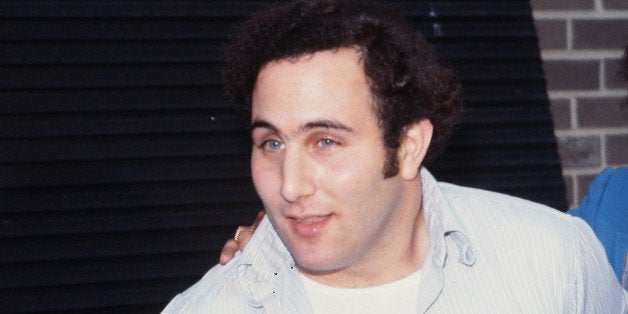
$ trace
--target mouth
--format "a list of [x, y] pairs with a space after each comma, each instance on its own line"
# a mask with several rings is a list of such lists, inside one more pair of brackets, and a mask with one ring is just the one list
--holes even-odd
[[311, 215], [299, 217], [288, 217], [292, 227], [293, 231], [298, 235], [302, 237], [309, 238], [319, 235], [327, 224], [332, 218], [332, 214], [327, 215]]

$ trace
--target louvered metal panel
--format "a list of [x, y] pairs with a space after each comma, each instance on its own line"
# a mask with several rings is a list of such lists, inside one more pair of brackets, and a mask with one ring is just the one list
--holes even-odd
[[[0, 3], [0, 274], [0, 312], [158, 312], [174, 294], [195, 282], [217, 259], [219, 249], [237, 224], [249, 222], [260, 207], [249, 176], [247, 136], [231, 106], [223, 98], [220, 70], [223, 62], [220, 47], [232, 24], [264, 6], [265, 1], [17, 1]], [[468, 117], [450, 146], [432, 170], [442, 180], [505, 192], [565, 209], [564, 191], [530, 7], [528, 1], [390, 1], [414, 22], [463, 80]]]

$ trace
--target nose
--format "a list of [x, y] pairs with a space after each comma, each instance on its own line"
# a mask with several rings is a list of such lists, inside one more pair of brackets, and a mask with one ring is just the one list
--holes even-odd
[[294, 151], [287, 150], [283, 158], [282, 173], [281, 195], [285, 201], [292, 203], [298, 201], [300, 198], [309, 196], [315, 193], [316, 187], [314, 183], [313, 176], [314, 171], [312, 163], [309, 159], [306, 152]]

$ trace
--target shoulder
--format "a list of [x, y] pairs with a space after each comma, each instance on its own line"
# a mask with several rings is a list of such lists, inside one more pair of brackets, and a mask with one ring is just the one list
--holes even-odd
[[536, 229], [539, 223], [544, 226], [547, 225], [554, 225], [557, 227], [563, 227], [574, 224], [572, 217], [545, 205], [520, 198], [500, 193], [474, 188], [464, 187], [446, 183], [440, 183], [440, 187], [449, 204], [458, 216], [467, 220], [488, 223], [499, 223], [492, 227], [499, 228], [501, 224], [517, 223], [514, 227], [527, 227]]
[[268, 288], [272, 280], [278, 280], [276, 275], [279, 270], [287, 270], [288, 265], [293, 265], [291, 256], [272, 227], [269, 220], [266, 216], [259, 225], [244, 251], [238, 254], [226, 265], [216, 265], [204, 275], [202, 279], [182, 293], [176, 296], [162, 313], [238, 313], [247, 312], [254, 308], [260, 307], [262, 300], [268, 302], [273, 290]]
[[516, 197], [494, 192], [442, 183], [440, 187], [451, 208], [468, 234], [471, 241], [476, 241], [478, 246], [489, 246], [493, 250], [500, 250], [494, 254], [511, 253], [515, 250], [531, 250], [535, 252], [530, 258], [541, 257], [544, 253], [549, 256], [562, 255], [562, 259], [572, 258], [575, 251], [582, 241], [589, 242], [597, 242], [595, 236], [588, 226], [581, 220], [544, 205]]
[[200, 280], [183, 292], [179, 294], [172, 299], [162, 313], [201, 313], [219, 304], [224, 303], [215, 301], [227, 298], [233, 299], [238, 296], [238, 291], [235, 286], [237, 261], [240, 256], [236, 256], [228, 265], [216, 265], [207, 272]]
[[472, 247], [476, 256], [475, 269], [482, 274], [482, 278], [491, 278], [502, 283], [504, 289], [508, 288], [511, 293], [518, 293], [522, 300], [535, 296], [539, 300], [561, 304], [570, 312], [595, 312], [614, 313], [621, 309], [623, 298], [623, 293], [605, 257], [604, 251], [599, 241], [587, 223], [580, 219], [541, 204], [499, 193], [442, 183], [440, 188], [453, 214], [458, 220], [461, 227]]

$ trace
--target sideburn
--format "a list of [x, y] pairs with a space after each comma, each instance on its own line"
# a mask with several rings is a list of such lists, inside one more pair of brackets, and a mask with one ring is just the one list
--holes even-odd
[[383, 170], [383, 174], [385, 179], [387, 179], [396, 176], [399, 172], [398, 148], [392, 148], [386, 147], [386, 159], [384, 163]]

